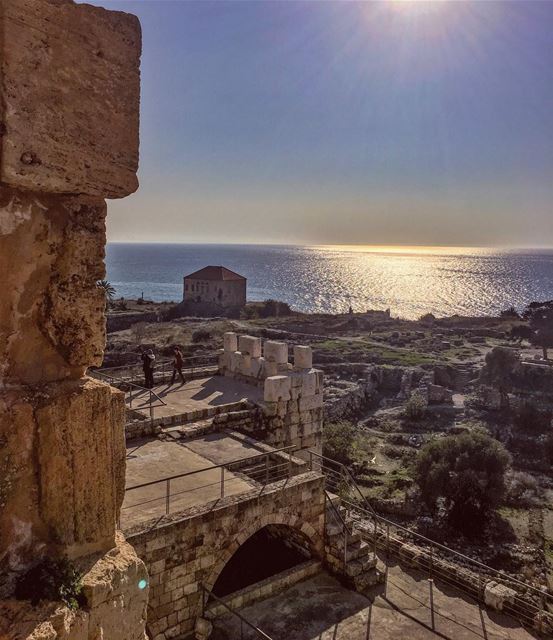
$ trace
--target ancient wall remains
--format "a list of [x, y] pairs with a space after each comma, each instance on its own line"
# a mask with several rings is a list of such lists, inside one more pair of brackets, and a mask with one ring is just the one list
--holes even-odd
[[214, 506], [198, 507], [180, 514], [178, 521], [135, 534], [128, 532], [127, 537], [146, 564], [150, 575], [150, 594], [148, 620], [148, 628], [154, 640], [166, 640], [192, 631], [196, 618], [202, 614], [200, 584], [211, 590], [224, 567], [240, 546], [252, 535], [265, 526], [284, 525], [305, 538], [314, 557], [322, 558], [324, 554], [324, 501], [323, 478], [313, 473], [300, 475], [265, 488], [262, 493], [255, 489], [251, 494], [225, 498]]
[[[105, 297], [95, 283], [105, 276], [104, 264], [106, 197], [123, 197], [137, 189], [140, 26], [136, 17], [66, 0], [0, 0], [0, 275], [4, 284], [0, 323], [0, 598], [11, 595], [16, 577], [43, 557], [69, 556], [83, 567], [86, 605], [79, 615], [57, 614], [56, 623], [42, 619], [39, 611], [22, 614], [22, 603], [3, 601], [0, 619], [11, 620], [11, 634], [24, 617], [37, 627], [48, 626], [46, 637], [143, 639], [147, 590], [138, 590], [138, 576], [146, 578], [146, 569], [123, 539], [116, 536], [115, 524], [124, 493], [124, 406], [122, 394], [84, 375], [88, 366], [101, 364], [105, 339], [104, 316]], [[130, 613], [125, 623], [117, 626], [112, 617], [126, 606]], [[33, 629], [25, 625], [16, 631], [26, 638]]]
[[288, 343], [268, 340], [263, 343], [260, 338], [227, 332], [224, 336], [224, 346], [219, 355], [219, 372], [223, 375], [249, 383], [263, 388], [263, 402], [259, 404], [260, 412], [257, 422], [244, 428], [248, 433], [277, 448], [293, 445], [304, 458], [308, 449], [320, 452], [322, 444], [323, 404], [323, 373], [312, 366], [312, 350], [309, 346], [294, 345], [293, 350], [293, 363], [289, 362], [289, 348]]

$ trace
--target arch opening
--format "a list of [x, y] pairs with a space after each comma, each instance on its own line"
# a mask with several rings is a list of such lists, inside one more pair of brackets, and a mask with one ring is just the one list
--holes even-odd
[[287, 525], [277, 524], [270, 524], [260, 529], [249, 537], [236, 551], [226, 564], [215, 582], [212, 591], [217, 597], [224, 597], [293, 567], [299, 565], [312, 558], [311, 543], [307, 536], [300, 531]]

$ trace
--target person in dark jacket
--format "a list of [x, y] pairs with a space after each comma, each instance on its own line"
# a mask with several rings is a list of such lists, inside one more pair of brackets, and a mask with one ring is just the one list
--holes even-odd
[[182, 372], [183, 360], [183, 356], [178, 346], [173, 347], [173, 370], [171, 382], [171, 385], [174, 384], [177, 372], [180, 376], [182, 382], [184, 385], [185, 381], [184, 376]]
[[149, 389], [153, 388], [154, 384], [154, 378], [153, 378], [155, 358], [153, 351], [150, 349], [142, 352], [141, 357], [143, 365], [143, 369], [145, 381], [145, 387]]

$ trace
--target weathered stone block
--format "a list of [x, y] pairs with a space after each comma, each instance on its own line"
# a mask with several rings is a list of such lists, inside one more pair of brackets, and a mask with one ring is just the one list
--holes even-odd
[[82, 376], [88, 365], [101, 365], [105, 341], [105, 294], [95, 283], [105, 276], [104, 256], [106, 207], [102, 200], [84, 197], [55, 197], [25, 193], [0, 187], [0, 271], [4, 279], [3, 299], [0, 308], [0, 378], [32, 384]]
[[264, 345], [264, 356], [266, 361], [281, 364], [288, 362], [288, 347], [287, 343], [283, 342], [275, 341], [266, 341]]
[[264, 388], [264, 400], [267, 402], [288, 401], [290, 398], [290, 378], [287, 376], [275, 376], [266, 378]]
[[137, 190], [139, 102], [141, 31], [138, 19], [132, 15], [64, 1], [0, 0], [0, 28], [3, 35], [0, 45], [0, 118], [3, 134], [0, 138], [0, 182], [13, 187], [37, 192], [85, 194], [111, 198], [123, 197]]
[[307, 411], [313, 409], [318, 408], [323, 406], [323, 394], [317, 394], [312, 396], [301, 397], [299, 401], [299, 406], [300, 412]]
[[223, 335], [223, 342], [224, 350], [227, 351], [234, 352], [238, 350], [238, 338], [236, 333], [232, 332], [225, 332]]
[[122, 393], [89, 378], [81, 381], [44, 385], [38, 393], [28, 389], [24, 397], [16, 390], [3, 392], [0, 397], [0, 552], [3, 562], [0, 584], [9, 577], [9, 571], [20, 570], [41, 553], [58, 554], [63, 552], [71, 557], [114, 547], [115, 521], [123, 499], [125, 469], [124, 406]]
[[503, 584], [493, 581], [489, 581], [484, 588], [484, 598], [485, 604], [499, 611], [503, 610], [505, 603], [512, 603], [517, 594], [516, 591]]
[[245, 335], [241, 335], [238, 339], [238, 349], [242, 354], [257, 358], [261, 357], [261, 339], [256, 337]]
[[295, 345], [293, 350], [294, 356], [294, 369], [298, 370], [307, 369], [311, 369], [313, 360], [311, 347], [307, 346]]
[[240, 370], [242, 359], [242, 355], [240, 351], [236, 351], [231, 353], [230, 358], [230, 371], [234, 373], [240, 372]]

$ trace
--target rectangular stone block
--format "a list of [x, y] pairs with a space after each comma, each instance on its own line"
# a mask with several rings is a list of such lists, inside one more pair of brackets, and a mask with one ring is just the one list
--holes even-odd
[[267, 402], [288, 401], [290, 398], [290, 388], [291, 390], [290, 379], [288, 376], [273, 376], [266, 379], [264, 386], [264, 400]]
[[312, 351], [311, 347], [307, 346], [295, 345], [293, 350], [294, 358], [294, 370], [310, 369], [312, 366]]
[[305, 397], [315, 395], [317, 388], [317, 373], [313, 370], [314, 371], [309, 371], [302, 374], [302, 397]]
[[288, 347], [287, 343], [283, 342], [275, 341], [266, 341], [264, 345], [264, 356], [267, 361], [272, 362], [279, 364], [286, 363], [288, 362]]
[[236, 333], [232, 332], [225, 332], [223, 335], [223, 342], [224, 350], [230, 352], [234, 352], [238, 350], [238, 338]]
[[323, 406], [323, 394], [316, 394], [316, 395], [304, 397], [300, 398], [299, 405], [300, 411], [306, 411], [318, 408]]
[[230, 354], [230, 371], [234, 373], [240, 372], [240, 369], [242, 360], [242, 356], [241, 352], [237, 351]]
[[0, 0], [0, 29], [3, 36], [0, 43], [0, 121], [2, 128], [0, 139], [0, 182], [18, 188], [39, 192], [84, 194], [112, 198], [124, 197], [138, 188], [136, 172], [138, 167], [141, 32], [139, 20], [132, 15], [74, 2], [38, 2], [34, 0]]
[[238, 339], [238, 350], [245, 355], [249, 355], [255, 358], [261, 357], [261, 339], [253, 336], [241, 335]]
[[251, 376], [251, 367], [252, 359], [250, 355], [242, 353], [241, 355], [239, 369], [239, 373], [245, 376]]
[[262, 357], [258, 358], [252, 358], [251, 363], [251, 376], [255, 378], [262, 378], [264, 370], [265, 363], [265, 359]]

